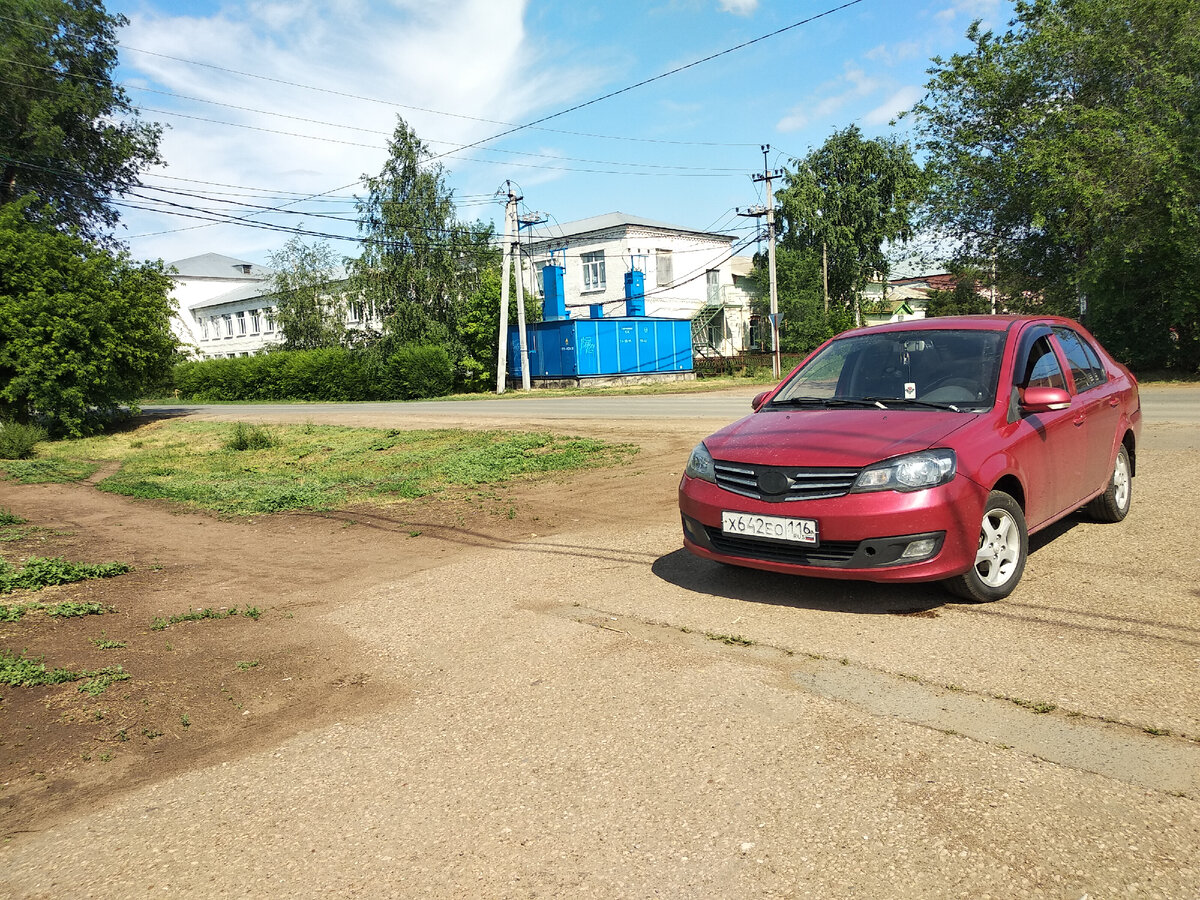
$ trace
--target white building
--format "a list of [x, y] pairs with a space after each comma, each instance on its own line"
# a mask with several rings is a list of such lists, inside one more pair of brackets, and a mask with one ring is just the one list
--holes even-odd
[[733, 283], [734, 236], [684, 228], [617, 212], [534, 230], [522, 241], [523, 271], [526, 280], [541, 297], [542, 268], [551, 261], [564, 267], [564, 294], [567, 308], [574, 317], [588, 317], [590, 307], [599, 303], [605, 316], [625, 315], [625, 274], [635, 268], [644, 274], [645, 316], [690, 319], [693, 323], [693, 341], [695, 352], [728, 355], [747, 349], [750, 343], [750, 294]]
[[269, 297], [271, 270], [259, 265], [213, 253], [207, 253], [170, 263], [167, 270], [175, 284], [172, 293], [177, 305], [172, 325], [185, 351], [197, 358], [210, 359], [250, 355], [282, 341], [274, 322], [274, 301]]
[[[272, 269], [216, 253], [208, 253], [170, 263], [167, 270], [174, 283], [172, 294], [177, 307], [172, 326], [185, 351], [197, 359], [214, 359], [253, 355], [283, 342], [283, 334], [276, 328], [275, 315], [276, 300], [272, 294]], [[357, 302], [350, 302], [345, 305], [347, 329], [358, 331], [380, 331], [383, 324], [374, 311]]]

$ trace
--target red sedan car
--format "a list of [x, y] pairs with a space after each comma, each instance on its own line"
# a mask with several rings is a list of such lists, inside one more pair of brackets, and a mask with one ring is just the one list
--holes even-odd
[[693, 450], [678, 490], [685, 546], [696, 555], [730, 564], [800, 575], [888, 582], [942, 581], [953, 593], [979, 602], [1004, 598], [1018, 585], [1026, 563], [1029, 535], [1084, 507], [1099, 521], [1118, 522], [1129, 512], [1141, 418], [1137, 381], [1076, 322], [1064, 318], [982, 316], [916, 320], [849, 331], [826, 342], [775, 388], [753, 399], [753, 414], [713, 434]]

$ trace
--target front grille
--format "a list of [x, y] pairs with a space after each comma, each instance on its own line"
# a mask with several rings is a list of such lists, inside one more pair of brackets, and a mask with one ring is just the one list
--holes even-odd
[[859, 469], [831, 468], [802, 468], [766, 466], [714, 461], [716, 481], [719, 487], [737, 494], [769, 502], [781, 502], [841, 497], [849, 492], [859, 474]]
[[709, 541], [716, 552], [727, 555], [773, 562], [816, 566], [845, 564], [853, 558], [859, 546], [859, 542], [823, 542], [816, 547], [741, 538], [724, 534], [721, 529], [703, 526]]

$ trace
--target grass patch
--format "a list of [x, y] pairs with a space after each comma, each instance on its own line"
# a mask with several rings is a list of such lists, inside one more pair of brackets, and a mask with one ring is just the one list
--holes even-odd
[[[10, 479], [22, 484], [49, 483], [69, 483], [81, 481], [91, 476], [100, 467], [96, 463], [80, 459], [73, 459], [56, 456], [52, 458], [48, 455], [44, 458], [28, 460], [10, 460], [0, 459], [0, 470]], [[46, 449], [55, 454], [61, 453], [62, 444], [49, 444]]]
[[96, 697], [114, 682], [130, 679], [130, 675], [119, 666], [109, 667], [97, 671], [61, 669], [47, 669], [44, 663], [44, 657], [28, 657], [23, 654], [17, 655], [0, 649], [0, 684], [12, 687], [33, 687], [77, 682], [86, 680], [79, 690]]
[[[72, 563], [60, 557], [48, 558], [30, 557], [20, 570], [0, 558], [0, 594], [22, 589], [35, 591], [48, 586], [74, 583], [85, 580], [112, 577], [126, 573], [131, 569], [128, 565], [121, 563], [90, 564]], [[82, 615], [90, 613], [78, 612], [62, 612], [57, 615]]]
[[[224, 445], [225, 449], [236, 451], [259, 450], [270, 449], [278, 445], [278, 441], [268, 428], [262, 425], [248, 425], [242, 422], [238, 422], [234, 425], [232, 433]], [[133, 443], [138, 445], [135, 449], [141, 449], [144, 445], [141, 441]]]
[[[254, 429], [238, 424], [160, 421], [130, 432], [53, 444], [43, 449], [44, 461], [68, 468], [118, 461], [119, 471], [101, 482], [99, 489], [136, 498], [160, 499], [231, 515], [249, 515], [291, 510], [328, 510], [354, 504], [423, 497], [436, 492], [496, 483], [549, 472], [569, 471], [620, 464], [637, 452], [637, 447], [542, 433], [455, 430], [407, 431], [311, 425], [277, 426], [268, 433], [272, 445], [253, 449], [249, 436]], [[246, 450], [229, 449], [247, 443]]]
[[99, 649], [104, 650], [110, 650], [125, 649], [127, 646], [127, 642], [118, 640], [108, 639], [103, 636], [101, 637], [92, 639], [92, 643]]
[[191, 610], [187, 612], [166, 617], [155, 617], [150, 624], [151, 631], [162, 631], [174, 624], [197, 621], [210, 620], [219, 620], [241, 615], [257, 621], [262, 615], [261, 610], [256, 607], [249, 606], [244, 610], [239, 611], [238, 607], [232, 607], [226, 610], [214, 610], [210, 608]]
[[1038, 714], [1046, 714], [1052, 712], [1058, 708], [1056, 704], [1044, 701], [1029, 700], [1025, 699], [1005, 696], [1001, 698], [1006, 700], [1022, 708], [1030, 710]]
[[97, 602], [83, 602], [67, 600], [56, 604], [47, 605], [43, 608], [47, 616], [65, 618], [81, 617], [91, 615], [100, 615], [109, 611], [107, 607]]
[[735, 635], [706, 632], [705, 637], [711, 640], [723, 643], [727, 645], [747, 647], [752, 646], [756, 643], [753, 640], [739, 635]]
[[12, 604], [0, 604], [0, 623], [13, 623], [19, 621], [29, 612], [39, 611], [51, 617], [68, 618], [103, 614], [111, 610], [97, 602], [81, 602], [68, 600], [57, 603], [48, 604], [35, 601]]
[[26, 520], [15, 514], [5, 507], [0, 507], [0, 526], [8, 526], [25, 524]]

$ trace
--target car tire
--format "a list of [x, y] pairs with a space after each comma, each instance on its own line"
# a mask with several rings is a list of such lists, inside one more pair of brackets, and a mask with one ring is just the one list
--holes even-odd
[[1013, 497], [1003, 491], [993, 491], [989, 494], [981, 522], [977, 555], [973, 565], [964, 573], [943, 583], [945, 587], [957, 596], [976, 602], [992, 602], [1008, 596], [1016, 587], [1022, 576], [1028, 553], [1028, 532], [1022, 509]]
[[1105, 491], [1086, 505], [1086, 511], [1094, 519], [1100, 522], [1111, 523], [1119, 522], [1125, 518], [1131, 506], [1132, 494], [1132, 472], [1127, 448], [1122, 444], [1118, 450], [1112, 473]]

